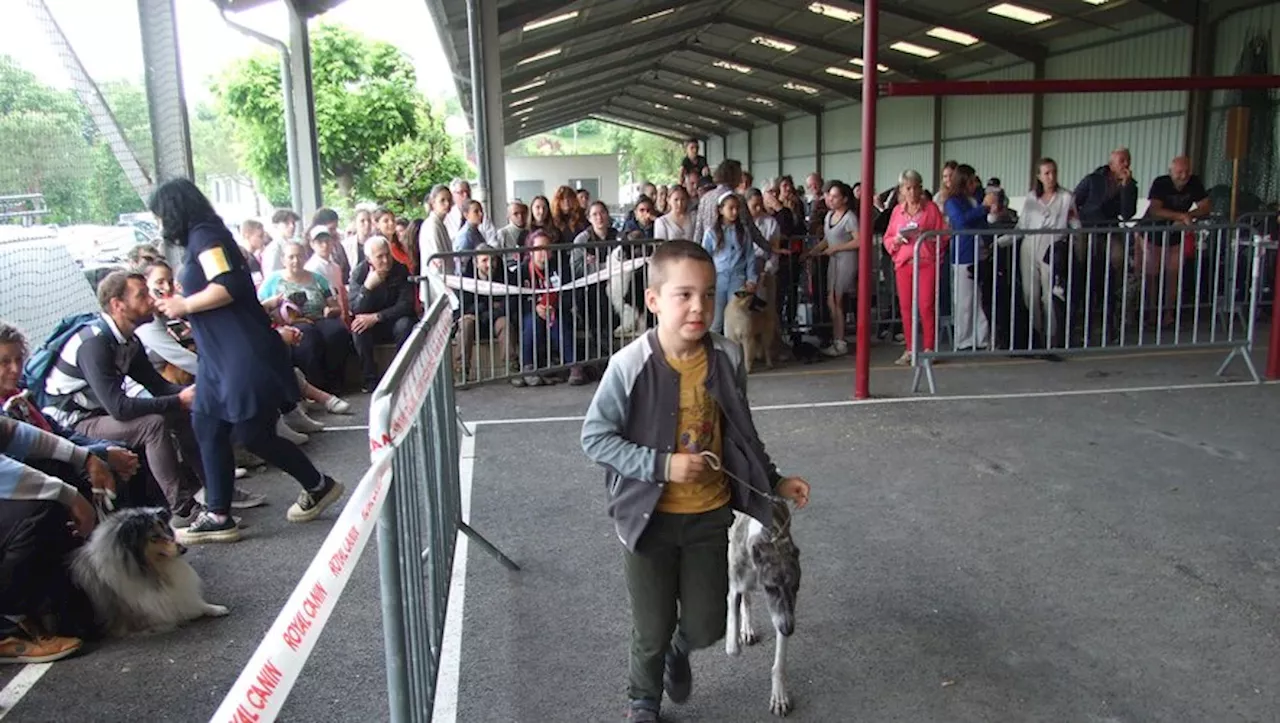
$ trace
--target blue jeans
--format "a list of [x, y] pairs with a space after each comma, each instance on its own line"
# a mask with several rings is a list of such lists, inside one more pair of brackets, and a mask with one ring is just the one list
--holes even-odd
[[724, 317], [724, 310], [733, 294], [742, 288], [746, 282], [746, 275], [744, 270], [734, 270], [730, 271], [717, 273], [714, 315], [711, 330], [717, 333], [723, 333]]
[[559, 309], [554, 309], [551, 323], [531, 311], [526, 312], [522, 321], [521, 348], [521, 364], [525, 367], [552, 366], [549, 352], [553, 349], [559, 352], [562, 364], [571, 364], [575, 362], [575, 341], [572, 323], [566, 323], [565, 316]]

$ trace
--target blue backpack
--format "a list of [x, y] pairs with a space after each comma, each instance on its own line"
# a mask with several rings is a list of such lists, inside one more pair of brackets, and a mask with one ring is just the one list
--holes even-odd
[[89, 312], [65, 317], [58, 323], [42, 345], [33, 351], [25, 363], [19, 385], [29, 391], [32, 400], [38, 408], [43, 409], [50, 406], [46, 390], [46, 380], [53, 369], [63, 347], [70, 338], [86, 326], [100, 322], [101, 316], [100, 312]]

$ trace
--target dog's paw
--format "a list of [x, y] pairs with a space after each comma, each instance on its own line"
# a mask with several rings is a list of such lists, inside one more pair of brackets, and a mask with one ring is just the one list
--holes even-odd
[[760, 638], [756, 631], [752, 628], [747, 628], [739, 632], [739, 640], [742, 645], [751, 646], [759, 642]]
[[229, 615], [229, 609], [225, 606], [213, 604], [206, 604], [204, 612], [206, 616], [213, 617], [221, 617]]
[[740, 647], [739, 640], [731, 636], [726, 636], [725, 643], [725, 651], [728, 656], [736, 656], [740, 654]]
[[770, 710], [773, 715], [783, 717], [789, 714], [792, 709], [792, 702], [784, 689], [776, 689], [771, 693]]

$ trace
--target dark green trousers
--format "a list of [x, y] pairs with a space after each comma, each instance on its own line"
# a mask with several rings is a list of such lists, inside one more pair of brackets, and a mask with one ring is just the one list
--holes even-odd
[[625, 551], [625, 575], [632, 608], [633, 624], [630, 660], [629, 698], [662, 701], [664, 656], [670, 644], [685, 652], [710, 646], [724, 636], [728, 587], [728, 531], [733, 521], [733, 511], [728, 505], [710, 512], [690, 515], [654, 513], [634, 552]]

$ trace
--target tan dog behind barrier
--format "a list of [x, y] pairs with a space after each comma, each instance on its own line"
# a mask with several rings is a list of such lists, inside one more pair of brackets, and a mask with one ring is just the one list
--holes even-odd
[[727, 304], [724, 313], [724, 331], [727, 338], [741, 345], [744, 353], [744, 361], [747, 372], [752, 373], [755, 359], [762, 358], [769, 369], [773, 368], [775, 344], [780, 338], [778, 316], [774, 301], [773, 280], [769, 274], [762, 274], [760, 281], [767, 304], [763, 309], [751, 311], [752, 295], [742, 290], [737, 291]]

